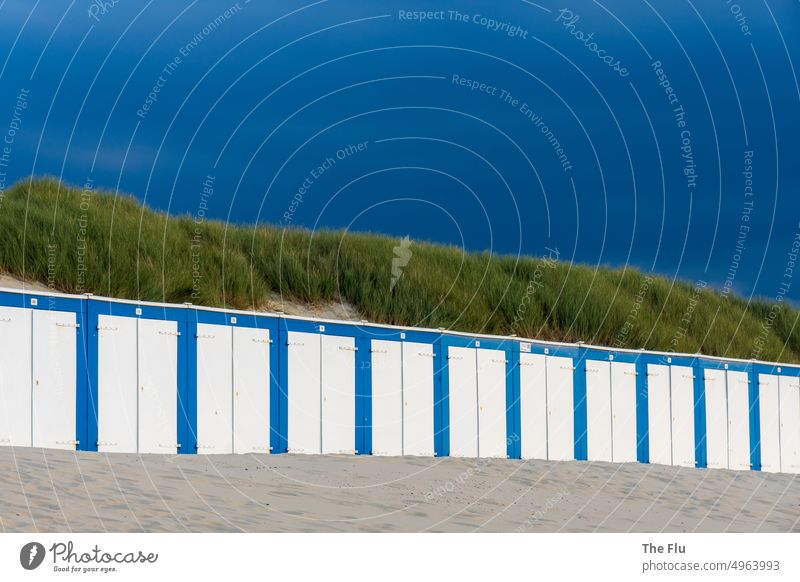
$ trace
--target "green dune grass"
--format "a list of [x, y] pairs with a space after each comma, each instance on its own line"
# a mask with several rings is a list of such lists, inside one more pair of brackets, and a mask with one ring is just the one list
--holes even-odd
[[[450, 246], [402, 240], [381, 235], [270, 226], [235, 226], [213, 221], [196, 221], [190, 216], [169, 216], [143, 206], [134, 198], [106, 192], [88, 192], [46, 178], [23, 181], [4, 192], [0, 201], [0, 270], [71, 293], [87, 292], [122, 298], [247, 309], [262, 308], [270, 294], [278, 293], [291, 300], [312, 303], [344, 301], [355, 306], [365, 319], [377, 322], [565, 341], [581, 341], [603, 345], [793, 362], [800, 362], [800, 335], [796, 329], [798, 312], [785, 304], [752, 302], [631, 269], [594, 268], [545, 258], [495, 256], [488, 253], [471, 254]], [[392, 285], [394, 259], [396, 284]]]

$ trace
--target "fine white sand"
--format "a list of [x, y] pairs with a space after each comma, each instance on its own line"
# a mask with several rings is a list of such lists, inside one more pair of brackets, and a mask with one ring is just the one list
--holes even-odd
[[178, 532], [243, 531], [312, 532], [363, 531], [372, 532], [461, 531], [613, 531], [696, 531], [775, 532], [800, 531], [800, 479], [790, 475], [673, 468], [655, 465], [496, 460], [281, 455], [267, 456], [170, 456], [103, 454], [0, 447], [0, 531], [115, 531]]
[[34, 292], [39, 291], [48, 291], [50, 290], [47, 285], [36, 281], [27, 281], [15, 276], [0, 272], [0, 288], [26, 290]]
[[[288, 315], [326, 319], [333, 319], [341, 321], [362, 321], [363, 317], [353, 305], [343, 300], [335, 301], [326, 301], [315, 303], [304, 302], [292, 299], [273, 292], [267, 295], [258, 310], [264, 312], [282, 312]], [[0, 288], [20, 290], [26, 290], [30, 292], [36, 292], [59, 291], [56, 289], [50, 289], [47, 284], [36, 281], [26, 281], [19, 277], [6, 273], [0, 272]]]

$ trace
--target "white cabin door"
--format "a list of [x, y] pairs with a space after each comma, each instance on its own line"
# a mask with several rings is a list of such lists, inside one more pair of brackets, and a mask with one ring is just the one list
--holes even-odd
[[474, 348], [468, 348], [449, 346], [448, 351], [449, 385], [450, 437], [450, 455], [454, 457], [478, 457], [477, 368], [476, 353]]
[[479, 447], [478, 456], [482, 457], [507, 458], [506, 381], [506, 362], [505, 351], [479, 348], [476, 351], [478, 375], [478, 416], [479, 436], [478, 443]]
[[728, 468], [734, 470], [751, 470], [750, 455], [750, 430], [749, 375], [745, 372], [728, 370], [727, 375], [728, 417]]
[[77, 329], [76, 313], [55, 311], [33, 310], [32, 315], [33, 351], [32, 355], [33, 375], [33, 447], [75, 450], [78, 443], [76, 439]]
[[178, 453], [177, 428], [178, 389], [177, 378], [178, 342], [178, 325], [176, 321], [143, 319], [139, 319], [138, 338], [138, 367], [139, 389], [138, 394], [139, 412], [138, 417], [139, 453]]
[[268, 329], [237, 327], [233, 328], [233, 421], [234, 425], [233, 438], [234, 453], [268, 453], [270, 449], [270, 381], [271, 377], [270, 356], [270, 334]]
[[434, 353], [432, 345], [414, 342], [402, 342], [403, 407], [403, 450], [405, 455], [434, 456]]
[[322, 336], [322, 366], [321, 370], [322, 402], [322, 453], [355, 454], [355, 339], [351, 337]]
[[548, 446], [549, 460], [574, 460], [574, 408], [573, 379], [574, 367], [572, 358], [555, 356], [546, 356], [547, 380], [548, 432]]
[[288, 332], [288, 448], [291, 453], [319, 454], [322, 452], [321, 441], [321, 379], [320, 375], [321, 365], [321, 340], [318, 334], [299, 332]]
[[403, 454], [403, 364], [402, 343], [393, 341], [372, 340], [371, 345], [372, 409], [372, 453], [377, 456], [399, 456]]
[[522, 459], [547, 459], [547, 419], [547, 384], [545, 360], [545, 355], [522, 352], [520, 356], [520, 383], [521, 455]]
[[98, 403], [98, 438], [97, 447], [99, 452], [113, 452], [136, 453], [138, 449], [138, 397], [137, 393], [138, 379], [137, 351], [138, 319], [131, 317], [98, 315], [98, 374], [97, 383]]
[[233, 450], [233, 376], [232, 330], [231, 326], [199, 323], [197, 327], [197, 454], [230, 454]]
[[607, 361], [586, 360], [585, 364], [586, 382], [588, 461], [605, 461], [609, 462], [613, 460], [612, 437], [611, 364]]
[[612, 438], [613, 462], [635, 462], [637, 458], [637, 443], [636, 380], [637, 376], [636, 365], [632, 363], [611, 362], [612, 408]]
[[32, 447], [32, 428], [31, 424], [32, 402], [31, 376], [32, 372], [31, 349], [31, 333], [32, 329], [31, 310], [22, 308], [0, 307], [0, 446]]

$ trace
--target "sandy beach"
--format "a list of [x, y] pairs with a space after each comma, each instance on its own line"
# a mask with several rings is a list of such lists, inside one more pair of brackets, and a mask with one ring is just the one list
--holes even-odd
[[800, 532], [800, 479], [791, 475], [673, 468], [657, 465], [495, 460], [280, 455], [270, 456], [163, 456], [78, 453], [51, 450], [0, 448], [0, 530], [7, 532], [222, 532], [474, 532], [630, 532]]

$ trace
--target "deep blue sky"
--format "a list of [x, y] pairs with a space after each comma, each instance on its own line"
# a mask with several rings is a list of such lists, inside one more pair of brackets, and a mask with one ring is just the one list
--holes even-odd
[[[35, 3], [7, 0], [0, 5], [0, 133], [10, 127], [18, 94], [27, 89], [26, 104], [9, 156], [5, 185], [31, 174], [53, 174], [73, 183], [126, 191], [169, 213], [197, 213], [205, 177], [214, 175], [214, 193], [208, 203], [208, 216], [243, 223], [286, 221], [303, 226], [344, 228], [446, 242], [474, 250], [542, 255], [557, 247], [563, 259], [590, 264], [624, 265], [721, 287], [727, 282], [740, 294], [775, 297], [785, 277], [789, 252], [800, 229], [800, 87], [800, 1], [625, 0], [559, 3], [510, 0], [503, 2], [184, 2], [120, 2], [102, 11], [89, 1]], [[659, 60], [677, 101], [671, 104], [653, 64]], [[745, 196], [746, 151], [752, 151], [752, 196]], [[690, 148], [696, 180], [686, 179], [682, 145]], [[473, 90], [453, 82], [454, 75], [488, 85], [487, 91]], [[414, 10], [432, 10], [439, 19], [418, 22], [406, 16]], [[366, 141], [364, 150], [336, 159], [338, 150]], [[625, 67], [625, 76], [602, 61], [594, 50]], [[139, 114], [152, 89], [160, 84], [156, 102]], [[312, 173], [330, 157], [336, 161], [315, 178]], [[790, 298], [800, 299], [800, 279], [790, 287]], [[680, 127], [673, 108], [683, 106], [685, 127]], [[481, 16], [497, 21], [499, 30], [488, 29]], [[559, 160], [551, 139], [557, 139], [565, 155]], [[305, 181], [306, 191], [291, 203]]]

